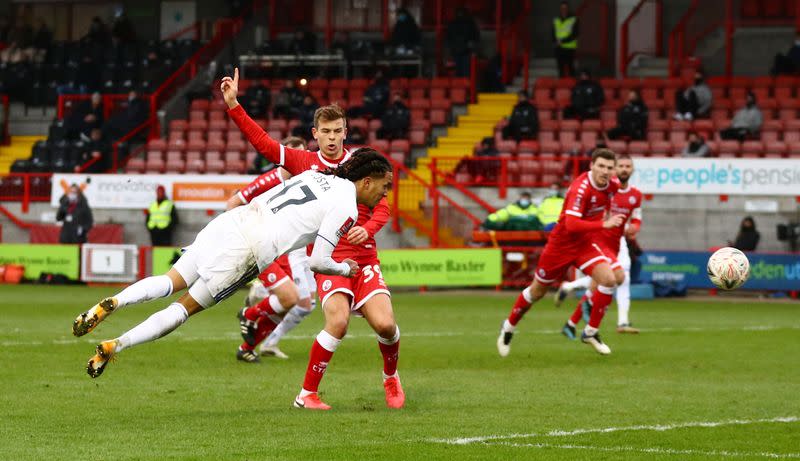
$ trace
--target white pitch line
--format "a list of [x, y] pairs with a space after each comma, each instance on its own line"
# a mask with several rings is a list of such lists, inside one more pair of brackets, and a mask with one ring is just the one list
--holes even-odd
[[594, 433], [608, 433], [626, 431], [665, 431], [686, 428], [704, 427], [702, 428], [741, 425], [746, 425], [768, 423], [794, 423], [800, 421], [799, 417], [791, 416], [764, 419], [746, 420], [739, 419], [713, 422], [714, 421], [702, 421], [654, 425], [643, 425], [616, 427], [579, 429], [566, 431], [562, 430], [555, 430], [543, 433], [496, 435], [443, 439], [432, 439], [428, 441], [455, 445], [464, 445], [474, 443], [481, 443], [522, 438], [545, 437], [560, 437]]
[[567, 444], [527, 443], [496, 442], [498, 443], [489, 443], [486, 445], [526, 448], [563, 449], [584, 450], [608, 452], [630, 452], [656, 454], [679, 455], [715, 456], [728, 457], [758, 457], [774, 459], [800, 459], [800, 453], [781, 453], [759, 452], [739, 452], [724, 450], [720, 451], [714, 450], [710, 451], [689, 449], [642, 448], [627, 446], [613, 446], [609, 447]]
[[[767, 332], [779, 330], [800, 330], [800, 325], [751, 325], [753, 326], [712, 328], [704, 327], [683, 327], [643, 328], [641, 333], [678, 332], [687, 332], [691, 333], [704, 332], [744, 331], [757, 332]], [[62, 338], [48, 341], [37, 340], [33, 341], [9, 340], [0, 341], [0, 347], [58, 345], [66, 345], [86, 343], [95, 344], [99, 338], [84, 339]], [[476, 332], [415, 332], [403, 333], [404, 337], [434, 338], [439, 337], [458, 337], [467, 336], [471, 337], [494, 336], [498, 333], [493, 330], [487, 330]], [[240, 339], [240, 335], [233, 332], [226, 334], [210, 336], [185, 336], [179, 331], [167, 336], [173, 340], [188, 341], [227, 341]], [[520, 334], [525, 335], [529, 334], [536, 335], [561, 335], [560, 330], [548, 329], [538, 329], [536, 330], [522, 330]], [[317, 335], [293, 335], [285, 337], [281, 340], [306, 340], [313, 339]], [[346, 339], [375, 339], [375, 334], [348, 334]]]

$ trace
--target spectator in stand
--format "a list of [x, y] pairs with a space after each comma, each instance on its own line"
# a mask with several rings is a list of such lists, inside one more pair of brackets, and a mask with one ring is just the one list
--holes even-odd
[[130, 91], [128, 97], [127, 105], [125, 109], [115, 114], [111, 117], [103, 128], [103, 134], [105, 139], [114, 140], [121, 138], [146, 121], [149, 114], [149, 107], [147, 102], [139, 97], [137, 91]]
[[530, 192], [522, 192], [519, 200], [510, 204], [503, 208], [496, 211], [488, 216], [482, 224], [483, 228], [491, 230], [541, 230], [542, 226], [539, 220], [537, 207], [532, 203]]
[[779, 53], [775, 56], [771, 72], [772, 76], [781, 75], [792, 75], [798, 73], [800, 70], [800, 33], [797, 34], [794, 42], [786, 54]]
[[622, 139], [635, 140], [644, 140], [646, 136], [649, 115], [647, 106], [644, 103], [638, 90], [630, 90], [627, 103], [617, 112], [617, 126], [607, 132], [607, 137], [612, 140]]
[[113, 40], [120, 43], [128, 43], [136, 41], [136, 33], [130, 20], [122, 9], [119, 9], [116, 13], [111, 28], [111, 35]]
[[727, 140], [736, 140], [743, 141], [747, 139], [758, 139], [761, 127], [763, 123], [763, 117], [762, 113], [756, 104], [756, 97], [752, 92], [748, 92], [746, 98], [746, 102], [745, 106], [738, 110], [734, 116], [731, 126], [726, 129], [720, 131], [720, 138]]
[[0, 17], [0, 44], [6, 44], [11, 40], [9, 40], [12, 28], [10, 18], [6, 15]]
[[347, 129], [347, 136], [344, 143], [348, 145], [359, 146], [367, 144], [367, 135], [364, 129], [358, 126], [354, 126]]
[[108, 44], [109, 34], [106, 25], [99, 16], [95, 16], [92, 20], [87, 35], [83, 38], [90, 44], [104, 46]]
[[500, 155], [495, 145], [495, 140], [492, 136], [483, 138], [481, 142], [480, 148], [475, 151], [474, 158], [466, 158], [460, 162], [456, 169], [458, 171], [466, 171], [471, 175], [474, 183], [491, 183], [497, 181], [497, 176], [501, 163], [497, 160], [492, 161], [483, 159], [492, 158], [496, 158]]
[[167, 198], [164, 186], [158, 185], [156, 191], [156, 199], [145, 212], [146, 218], [146, 226], [150, 234], [152, 246], [172, 246], [172, 240], [174, 228], [178, 222], [178, 217], [176, 209], [173, 202]]
[[524, 91], [518, 92], [518, 102], [514, 107], [507, 124], [503, 129], [503, 139], [514, 139], [519, 142], [522, 139], [534, 139], [538, 136], [539, 126], [538, 113], [536, 107], [529, 101], [528, 94]]
[[690, 87], [678, 89], [675, 95], [675, 101], [676, 113], [673, 117], [677, 120], [685, 120], [690, 121], [699, 118], [706, 118], [709, 116], [712, 103], [712, 93], [709, 86], [705, 83], [703, 71], [697, 70], [695, 73], [694, 85]]
[[243, 99], [243, 105], [252, 118], [268, 118], [268, 112], [271, 101], [271, 96], [270, 89], [261, 81], [257, 81], [246, 89]]
[[470, 56], [479, 49], [480, 41], [480, 31], [475, 20], [464, 6], [457, 7], [454, 19], [447, 25], [446, 34], [446, 39], [452, 58], [454, 59], [457, 77], [470, 77]]
[[548, 193], [538, 206], [538, 213], [537, 215], [545, 231], [549, 231], [553, 229], [560, 216], [564, 201], [564, 197], [559, 184], [555, 183], [551, 185]]
[[296, 118], [299, 114], [297, 109], [302, 103], [305, 95], [296, 86], [294, 81], [290, 79], [287, 79], [283, 88], [276, 95], [273, 107], [273, 117]]
[[480, 80], [480, 92], [501, 93], [505, 92], [505, 86], [502, 81], [502, 60], [500, 54], [496, 54], [491, 58], [490, 58], [485, 68], [484, 68], [482, 77]]
[[103, 101], [100, 93], [94, 92], [89, 100], [83, 102], [77, 106], [65, 121], [66, 137], [72, 139], [84, 136], [88, 137], [92, 129], [101, 127], [103, 123]]
[[78, 185], [73, 183], [66, 194], [61, 197], [59, 208], [56, 215], [56, 220], [62, 223], [59, 239], [59, 243], [67, 244], [74, 243], [82, 244], [86, 243], [88, 234], [93, 225], [93, 218], [91, 210], [86, 199]]
[[[19, 25], [11, 28], [8, 35], [8, 47], [0, 52], [0, 62], [15, 64], [29, 61], [34, 52], [33, 43], [33, 30], [31, 26], [25, 22]], [[22, 22], [21, 18], [18, 22]]]
[[381, 118], [381, 127], [379, 130], [378, 136], [383, 139], [393, 140], [398, 139], [404, 139], [408, 137], [408, 132], [410, 124], [410, 109], [405, 105], [399, 92], [395, 92], [393, 96], [393, 100]]
[[307, 140], [310, 139], [311, 130], [314, 125], [314, 119], [315, 113], [319, 106], [315, 99], [310, 95], [306, 95], [304, 98], [303, 103], [298, 109], [299, 113], [300, 125], [296, 126], [292, 131], [292, 136], [302, 137]]
[[420, 30], [415, 19], [406, 8], [399, 8], [396, 15], [397, 19], [392, 34], [392, 45], [396, 54], [400, 56], [416, 54], [419, 50], [421, 38]]
[[573, 119], [594, 119], [599, 118], [600, 110], [605, 101], [604, 91], [597, 81], [593, 80], [588, 69], [585, 69], [580, 72], [580, 78], [572, 90], [571, 95], [571, 105], [565, 108], [563, 114], [564, 118]]
[[302, 55], [314, 54], [316, 51], [316, 37], [312, 32], [300, 29], [301, 30], [296, 30], [292, 39], [287, 48], [287, 51], [293, 54]]
[[35, 62], [43, 62], [53, 43], [53, 32], [42, 18], [38, 18], [38, 28], [35, 33], [33, 41], [34, 54], [32, 58]]
[[579, 24], [578, 19], [570, 10], [568, 2], [564, 1], [560, 5], [559, 17], [554, 18], [552, 35], [555, 43], [555, 54], [560, 77], [573, 77], [575, 73], [574, 63], [576, 50], [578, 45], [577, 41], [579, 33]]
[[751, 216], [746, 216], [741, 222], [739, 231], [734, 242], [728, 242], [728, 245], [738, 249], [744, 252], [751, 252], [756, 250], [760, 239], [760, 234], [757, 230], [754, 220]]
[[152, 49], [147, 52], [145, 59], [142, 62], [142, 67], [140, 71], [142, 84], [149, 84], [151, 88], [155, 88], [159, 86], [160, 83], [163, 82], [170, 73], [170, 69], [162, 62], [156, 49]]
[[348, 117], [361, 117], [365, 116], [373, 118], [381, 118], [386, 108], [390, 94], [390, 87], [388, 79], [385, 78], [383, 72], [379, 70], [376, 74], [373, 82], [365, 91], [363, 98], [363, 105], [349, 109], [347, 113]]
[[[102, 138], [102, 130], [99, 128], [92, 128], [87, 142], [81, 143], [78, 158], [75, 167], [75, 172], [94, 173], [102, 173], [107, 171], [111, 166], [110, 158], [111, 154], [109, 144]], [[92, 159], [98, 159], [85, 169], [81, 171], [81, 168]]]
[[708, 157], [710, 152], [709, 146], [705, 143], [705, 139], [696, 132], [692, 131], [688, 133], [688, 142], [682, 152], [682, 157]]

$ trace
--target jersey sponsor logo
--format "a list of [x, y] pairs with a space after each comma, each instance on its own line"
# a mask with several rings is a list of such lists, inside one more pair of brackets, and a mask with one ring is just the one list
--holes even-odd
[[272, 273], [269, 273], [267, 278], [269, 283], [273, 283], [275, 282], [277, 278], [276, 274]]
[[331, 280], [325, 280], [322, 285], [322, 291], [328, 291], [332, 287], [332, 283]]
[[636, 203], [636, 198], [634, 196], [630, 196], [629, 199], [628, 198], [630, 204], [633, 205]]
[[337, 230], [336, 234], [339, 238], [343, 238], [353, 226], [355, 222], [352, 217], [348, 217], [347, 221]]

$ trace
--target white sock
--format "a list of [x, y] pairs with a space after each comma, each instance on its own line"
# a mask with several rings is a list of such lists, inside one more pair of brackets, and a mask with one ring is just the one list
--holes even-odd
[[528, 303], [532, 303], [532, 300], [531, 287], [529, 286], [522, 290], [522, 294], [524, 298]]
[[171, 279], [166, 275], [148, 277], [137, 282], [129, 286], [115, 296], [118, 302], [118, 307], [123, 307], [130, 304], [136, 304], [155, 299], [166, 297], [172, 294], [173, 288]]
[[567, 322], [568, 325], [574, 328], [576, 327], [576, 324], [570, 319], [568, 319]]
[[629, 315], [628, 317], [630, 306], [630, 276], [628, 270], [625, 273], [625, 280], [616, 288], [616, 298], [618, 309], [618, 325], [629, 324]]
[[176, 302], [171, 304], [166, 308], [153, 314], [146, 320], [122, 335], [118, 339], [117, 352], [139, 344], [155, 340], [166, 335], [174, 330], [182, 324], [188, 319], [188, 313], [184, 306]]
[[516, 328], [513, 324], [512, 326], [508, 320], [509, 319], [505, 319], [502, 326], [502, 331], [505, 332], [511, 333], [515, 332]]
[[392, 375], [388, 375], [382, 372], [383, 376], [383, 380], [385, 381], [390, 378], [395, 377], [399, 377], [399, 375], [397, 371], [394, 371], [396, 372]]
[[591, 336], [595, 334], [599, 331], [598, 328], [595, 328], [587, 325], [584, 329], [584, 333], [585, 332], [587, 336]]
[[286, 312], [287, 309], [282, 305], [277, 295], [273, 294], [269, 296], [269, 304], [270, 306], [276, 314], [280, 314]]
[[265, 342], [265, 347], [274, 347], [280, 340], [284, 336], [302, 322], [307, 316], [311, 314], [311, 311], [305, 308], [296, 305], [289, 310], [278, 325], [268, 337]]
[[569, 291], [573, 291], [579, 289], [583, 289], [585, 290], [589, 288], [591, 284], [591, 277], [585, 276], [575, 280], [571, 282], [566, 282], [562, 284], [562, 289]]

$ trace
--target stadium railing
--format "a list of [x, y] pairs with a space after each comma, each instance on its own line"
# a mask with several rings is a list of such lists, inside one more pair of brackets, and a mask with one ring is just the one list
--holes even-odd
[[530, 33], [525, 28], [527, 19], [532, 7], [530, 0], [526, 0], [521, 3], [521, 10], [519, 14], [509, 27], [498, 30], [497, 34], [499, 38], [499, 46], [498, 53], [501, 57], [502, 68], [501, 73], [503, 83], [509, 84], [515, 75], [518, 75], [521, 69], [523, 72], [523, 90], [528, 92], [529, 80], [529, 64], [531, 47], [530, 44]]
[[51, 183], [52, 173], [9, 173], [11, 174], [0, 175], [0, 202], [21, 202], [22, 211], [27, 214], [30, 202], [45, 202], [50, 200], [51, 190]]
[[10, 137], [8, 128], [9, 120], [9, 101], [8, 96], [4, 94], [0, 94], [0, 145], [8, 145], [10, 142]]
[[662, 25], [663, 21], [663, 0], [640, 0], [625, 20], [620, 29], [620, 41], [619, 72], [623, 77], [627, 77], [628, 66], [637, 55], [661, 56], [663, 52]]
[[[91, 100], [91, 94], [63, 94], [58, 96], [57, 109], [57, 118], [62, 120], [66, 117], [70, 115], [71, 111], [75, 109], [76, 105], [81, 102]], [[127, 94], [102, 94], [103, 108], [103, 115], [106, 120], [126, 103], [129, 95]], [[151, 96], [148, 94], [144, 94], [139, 96], [145, 100]]]
[[[521, 160], [515, 157], [495, 157], [487, 158], [465, 157], [436, 157], [420, 165], [431, 174], [419, 175], [400, 163], [390, 159], [394, 167], [395, 179], [390, 204], [394, 218], [392, 225], [393, 231], [400, 232], [400, 220], [407, 221], [410, 225], [429, 238], [431, 247], [445, 247], [449, 245], [441, 238], [444, 229], [453, 227], [441, 225], [446, 216], [458, 215], [460, 223], [466, 222], [473, 227], [468, 232], [476, 230], [484, 220], [471, 211], [477, 209], [488, 214], [496, 210], [468, 187], [481, 187], [498, 188], [498, 198], [506, 199], [508, 187], [550, 187], [554, 182], [561, 183], [565, 175], [574, 177], [580, 170], [580, 163], [588, 159], [577, 156], [561, 160], [546, 156], [523, 156]], [[488, 174], [479, 178], [469, 173], [458, 173], [459, 168]], [[446, 188], [452, 188], [461, 195], [456, 199]]]
[[612, 69], [611, 61], [612, 57], [609, 44], [613, 42], [610, 31], [610, 10], [608, 2], [601, 0], [585, 0], [575, 9], [575, 14], [578, 18], [580, 22], [580, 39], [577, 54], [578, 58], [585, 57], [592, 57], [598, 59], [603, 68]]
[[[786, 2], [787, 8], [783, 8], [785, 2], [758, 2], [743, 0], [693, 0], [688, 10], [669, 34], [669, 68], [671, 76], [679, 76], [687, 60], [692, 58], [701, 40], [719, 29], [723, 30], [725, 41], [725, 74], [731, 77], [733, 70], [733, 35], [737, 27], [754, 26], [770, 27], [775, 26], [789, 26], [800, 27], [800, 2]], [[747, 14], [747, 4], [752, 4], [757, 8], [780, 8], [775, 12], [766, 12], [763, 16]]]

